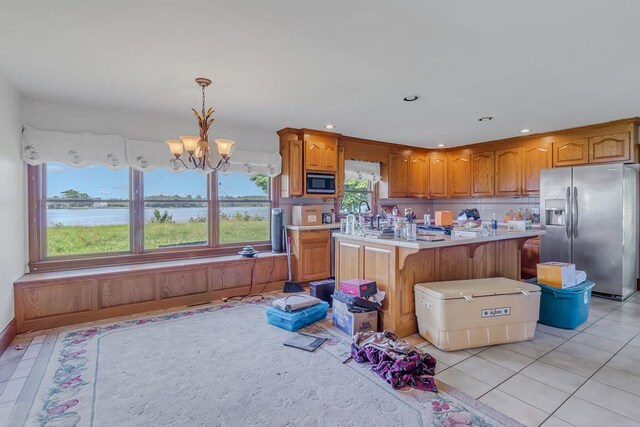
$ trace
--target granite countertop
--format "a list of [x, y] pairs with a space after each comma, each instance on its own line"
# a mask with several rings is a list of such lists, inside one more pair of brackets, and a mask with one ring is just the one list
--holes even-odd
[[430, 242], [421, 240], [413, 241], [408, 241], [404, 239], [398, 239], [394, 238], [388, 239], [359, 236], [350, 235], [338, 232], [333, 233], [334, 237], [392, 246], [403, 247], [414, 249], [426, 249], [455, 246], [494, 241], [524, 238], [533, 238], [547, 233], [542, 230], [534, 230], [522, 232], [511, 232], [504, 230], [499, 230], [491, 235], [486, 237], [470, 238], [454, 237], [435, 232], [438, 238], [443, 238], [443, 241]]
[[288, 225], [285, 227], [289, 230], [301, 230], [299, 231], [308, 230], [314, 230], [335, 229], [339, 229], [340, 227], [340, 223], [332, 223], [330, 224], [325, 224], [308, 226], [298, 225]]

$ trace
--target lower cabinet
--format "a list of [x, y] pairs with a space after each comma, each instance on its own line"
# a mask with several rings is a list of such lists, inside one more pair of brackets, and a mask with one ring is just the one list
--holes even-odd
[[330, 264], [331, 260], [331, 241], [330, 230], [290, 230], [292, 258], [292, 272], [293, 280], [297, 282], [306, 282], [314, 280], [319, 280], [328, 278], [331, 274]]

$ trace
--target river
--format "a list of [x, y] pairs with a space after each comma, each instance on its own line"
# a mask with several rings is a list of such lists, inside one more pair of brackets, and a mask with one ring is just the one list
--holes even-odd
[[[125, 208], [89, 208], [87, 209], [49, 209], [47, 212], [47, 226], [62, 225], [66, 226], [83, 225], [108, 225], [129, 224], [129, 210]], [[191, 207], [189, 208], [157, 208], [162, 212], [167, 211], [173, 217], [173, 221], [177, 223], [182, 223], [186, 222], [191, 218], [208, 215], [205, 207]], [[251, 216], [257, 216], [263, 218], [269, 218], [269, 208], [265, 206], [253, 207], [255, 206], [239, 206], [235, 207], [222, 207], [220, 210], [228, 215], [232, 215], [239, 211], [242, 214], [247, 213]], [[153, 208], [145, 208], [145, 223], [153, 216]]]

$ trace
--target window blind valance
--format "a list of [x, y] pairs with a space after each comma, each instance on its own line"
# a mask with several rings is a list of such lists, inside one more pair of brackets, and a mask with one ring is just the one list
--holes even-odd
[[360, 180], [367, 180], [375, 183], [380, 181], [380, 165], [379, 163], [351, 160], [345, 160], [345, 180], [353, 179], [354, 178]]
[[[129, 139], [116, 135], [96, 135], [88, 133], [68, 133], [52, 131], [45, 131], [30, 127], [25, 127], [22, 139], [23, 160], [30, 165], [38, 165], [49, 162], [60, 162], [76, 167], [82, 167], [94, 164], [101, 164], [114, 170], [129, 167], [142, 171], [164, 168], [174, 172], [181, 172], [188, 169], [179, 162], [171, 162], [173, 157], [164, 142]], [[251, 151], [238, 149], [232, 151], [229, 165], [220, 172], [224, 173], [241, 172], [249, 175], [264, 174], [270, 176], [278, 176], [281, 172], [281, 155], [277, 152], [269, 152]], [[215, 166], [220, 159], [214, 147], [211, 158], [211, 164]], [[188, 164], [188, 153], [183, 153], [181, 159]], [[210, 174], [211, 170], [199, 171]]]

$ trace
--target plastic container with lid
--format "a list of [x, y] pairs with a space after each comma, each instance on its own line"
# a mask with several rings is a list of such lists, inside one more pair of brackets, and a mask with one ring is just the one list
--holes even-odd
[[539, 322], [549, 326], [566, 329], [574, 329], [586, 321], [588, 317], [591, 298], [591, 291], [595, 284], [591, 281], [587, 280], [575, 286], [562, 289], [538, 283], [535, 278], [527, 282], [537, 284], [541, 289], [540, 311]]
[[539, 312], [540, 296], [540, 287], [534, 284], [503, 278], [487, 278], [466, 280], [414, 284], [416, 313], [420, 335], [439, 348], [447, 351], [533, 339]]
[[309, 324], [313, 323], [326, 317], [328, 312], [329, 304], [324, 301], [320, 301], [320, 302], [307, 308], [294, 311], [285, 311], [275, 307], [268, 307], [266, 311], [267, 317], [267, 323], [289, 331], [295, 331]]

